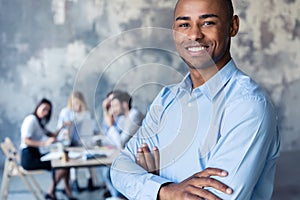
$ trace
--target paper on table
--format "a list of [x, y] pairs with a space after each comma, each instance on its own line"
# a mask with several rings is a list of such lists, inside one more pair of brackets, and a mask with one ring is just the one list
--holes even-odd
[[62, 156], [62, 152], [50, 152], [40, 158], [41, 161], [48, 161], [56, 159], [58, 159]]
[[80, 158], [82, 156], [82, 152], [71, 151], [70, 150], [68, 154], [69, 158], [74, 159]]
[[109, 157], [114, 153], [115, 149], [111, 149], [107, 148], [105, 149], [101, 148], [103, 149], [97, 149], [87, 150], [86, 149], [85, 154], [97, 154], [104, 155], [108, 157]]
[[[104, 155], [107, 157], [111, 156], [114, 153], [115, 149], [109, 148], [103, 148], [99, 149], [86, 150], [83, 152], [71, 151], [70, 150], [68, 154], [69, 158], [74, 159], [80, 158], [81, 157], [85, 158], [87, 154], [88, 155]], [[53, 151], [55, 152], [50, 152], [40, 158], [41, 161], [48, 161], [58, 159], [60, 159], [62, 155], [62, 152], [60, 151]]]

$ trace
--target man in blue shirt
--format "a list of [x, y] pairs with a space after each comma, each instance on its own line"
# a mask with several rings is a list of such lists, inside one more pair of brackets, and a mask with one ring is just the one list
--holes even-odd
[[[189, 72], [180, 84], [164, 87], [153, 102], [145, 118], [141, 127], [112, 165], [111, 174], [113, 183], [118, 190], [130, 199], [238, 199], [245, 200], [249, 199], [262, 200], [270, 199], [272, 195], [276, 161], [279, 155], [279, 136], [277, 130], [276, 114], [270, 99], [260, 87], [249, 77], [241, 72], [236, 66], [230, 55], [230, 46], [231, 38], [237, 34], [239, 27], [239, 17], [233, 14], [232, 4], [230, 0], [178, 0], [174, 14], [173, 34], [177, 50], [179, 54], [189, 67]], [[158, 148], [160, 158], [159, 175], [146, 171], [150, 168], [136, 163], [138, 152], [145, 143], [152, 149]], [[147, 148], [143, 148], [146, 157], [148, 152]]]

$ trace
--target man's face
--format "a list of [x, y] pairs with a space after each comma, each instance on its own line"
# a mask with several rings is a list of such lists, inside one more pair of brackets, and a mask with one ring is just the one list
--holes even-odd
[[123, 110], [121, 102], [117, 99], [113, 99], [111, 102], [111, 111], [114, 117], [116, 117], [123, 114]]
[[187, 63], [190, 67], [199, 69], [208, 67], [214, 65], [214, 63], [219, 67], [221, 67], [229, 61], [230, 57], [229, 49], [230, 47], [230, 37], [235, 35], [236, 32], [232, 32], [231, 21], [228, 16], [225, 4], [222, 0], [181, 0], [177, 5], [175, 12], [173, 28], [176, 47], [179, 54]]

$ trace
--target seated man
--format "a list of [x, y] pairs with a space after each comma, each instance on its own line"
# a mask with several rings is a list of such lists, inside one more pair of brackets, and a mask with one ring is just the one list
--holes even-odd
[[[117, 147], [120, 148], [124, 148], [125, 145], [132, 136], [133, 136], [140, 126], [143, 118], [143, 114], [135, 108], [132, 107], [132, 99], [128, 93], [126, 92], [117, 92], [119, 93], [115, 93], [111, 101], [111, 110], [113, 117], [109, 123], [108, 126], [109, 127], [107, 131], [106, 135], [110, 140], [112, 145]], [[118, 123], [114, 123], [112, 119], [119, 118], [117, 122]]]
[[[123, 149], [125, 145], [138, 129], [140, 126], [143, 118], [143, 114], [135, 108], [132, 107], [132, 99], [130, 95], [126, 92], [121, 91], [117, 90], [119, 91], [114, 91], [109, 94], [103, 104], [103, 108], [104, 112], [103, 115], [105, 127], [102, 129], [107, 131], [104, 133], [107, 139], [103, 141], [103, 145], [111, 145]], [[118, 191], [112, 186], [111, 181], [109, 174], [109, 168], [103, 167], [102, 166], [101, 170], [110, 194], [105, 195], [107, 196], [118, 197], [122, 197]]]

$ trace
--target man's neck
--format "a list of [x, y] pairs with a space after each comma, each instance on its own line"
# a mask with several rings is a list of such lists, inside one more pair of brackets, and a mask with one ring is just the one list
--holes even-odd
[[216, 64], [212, 66], [206, 67], [202, 69], [198, 69], [190, 67], [190, 74], [192, 82], [193, 88], [193, 89], [198, 87], [202, 85], [206, 82], [211, 78], [228, 63], [231, 59], [230, 55], [228, 58], [229, 59], [223, 60], [226, 62], [223, 62]]
[[126, 118], [129, 114], [129, 110], [124, 110], [124, 116], [126, 116]]
[[196, 69], [190, 68], [190, 72], [193, 88], [193, 89], [198, 87], [202, 85], [212, 77], [218, 72], [218, 68], [214, 67], [210, 67], [212, 68], [202, 69]]

